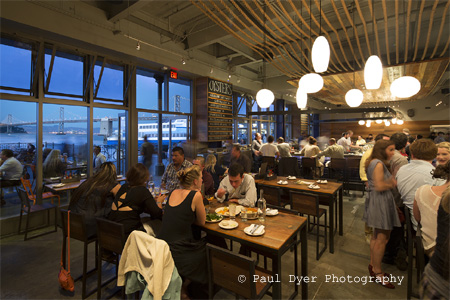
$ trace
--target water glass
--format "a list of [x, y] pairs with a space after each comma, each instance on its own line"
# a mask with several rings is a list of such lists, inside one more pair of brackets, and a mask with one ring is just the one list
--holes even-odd
[[160, 187], [154, 187], [154, 190], [155, 196], [159, 196], [160, 194]]
[[229, 212], [230, 218], [231, 220], [235, 220], [236, 210], [236, 204], [232, 204], [234, 203], [230, 204], [229, 205]]
[[247, 220], [247, 209], [246, 207], [242, 207], [241, 212], [241, 220], [244, 222], [248, 221]]
[[152, 193], [153, 195], [154, 189], [155, 186], [153, 181], [149, 181], [147, 185], [148, 188], [151, 194]]

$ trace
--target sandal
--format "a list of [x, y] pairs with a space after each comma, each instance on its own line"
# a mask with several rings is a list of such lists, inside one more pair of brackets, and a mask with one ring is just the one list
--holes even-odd
[[[374, 277], [380, 281], [375, 281], [380, 284], [384, 287], [391, 289], [395, 289], [395, 286], [391, 283], [388, 281], [384, 281], [384, 278], [382, 277], [391, 277], [386, 273], [377, 273]], [[381, 279], [379, 276], [377, 275], [381, 275]]]
[[371, 277], [375, 277], [376, 275], [374, 271], [373, 272], [373, 267], [370, 263], [368, 266], [369, 273]]

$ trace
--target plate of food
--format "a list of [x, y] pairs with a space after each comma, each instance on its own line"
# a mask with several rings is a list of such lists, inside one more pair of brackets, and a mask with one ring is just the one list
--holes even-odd
[[[215, 211], [218, 215], [222, 215], [223, 216], [228, 217], [230, 216], [229, 212], [229, 208], [227, 207], [219, 207], [221, 208], [217, 208]], [[239, 215], [239, 214], [241, 211], [242, 207], [241, 205], [237, 205], [236, 207], [236, 211], [235, 215]]]
[[210, 202], [214, 200], [215, 198], [216, 197], [212, 196], [206, 199], [208, 200], [206, 201]]
[[301, 185], [303, 184], [304, 185], [311, 185], [315, 183], [313, 182], [306, 181], [300, 180], [299, 180], [294, 183]]
[[258, 213], [257, 215], [258, 209], [256, 208], [252, 208], [248, 207], [250, 208], [246, 208], [247, 215], [247, 219], [251, 220], [253, 219], [257, 219], [258, 217]]
[[65, 184], [61, 183], [57, 184], [54, 184], [53, 187], [55, 188], [59, 188], [65, 186]]
[[165, 189], [161, 189], [160, 193], [162, 194], [160, 195], [168, 194], [169, 192], [169, 191]]
[[221, 227], [223, 229], [232, 229], [237, 228], [239, 224], [235, 221], [231, 220], [223, 220], [219, 223], [219, 227]]
[[219, 222], [223, 220], [223, 216], [219, 215], [215, 213], [211, 213], [213, 214], [207, 214], [206, 217], [206, 222], [209, 223], [215, 223]]

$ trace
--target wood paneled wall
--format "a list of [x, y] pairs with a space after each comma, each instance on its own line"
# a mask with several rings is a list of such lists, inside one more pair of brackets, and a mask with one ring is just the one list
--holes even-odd
[[414, 136], [420, 134], [424, 137], [428, 137], [430, 133], [430, 125], [449, 125], [449, 120], [432, 120], [430, 121], [405, 121], [403, 125], [391, 125], [387, 127], [382, 123], [377, 125], [374, 121], [369, 128], [364, 125], [360, 125], [356, 122], [329, 122], [320, 124], [320, 135], [324, 136], [333, 137], [337, 139], [341, 137], [342, 132], [350, 130], [354, 132], [353, 138], [356, 139], [358, 135], [362, 135], [365, 139], [369, 133], [372, 133], [374, 137], [380, 133], [384, 133], [388, 135], [391, 135], [396, 132], [401, 132], [404, 128], [408, 128], [410, 130], [410, 134]]

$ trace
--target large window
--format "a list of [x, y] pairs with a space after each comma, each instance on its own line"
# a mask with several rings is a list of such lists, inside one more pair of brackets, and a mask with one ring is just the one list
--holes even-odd
[[[136, 84], [136, 104], [137, 108], [153, 110], [158, 110], [158, 85], [154, 77], [154, 73], [146, 70], [141, 69], [137, 69]], [[163, 95], [164, 100], [164, 82], [163, 85], [162, 89]]]
[[30, 95], [31, 88], [31, 67], [32, 55], [31, 46], [27, 44], [6, 39], [1, 39], [0, 52], [0, 80], [1, 92], [26, 95]]
[[190, 81], [180, 80], [169, 80], [169, 107], [168, 111], [174, 112], [178, 112], [191, 113], [191, 90]]
[[53, 64], [51, 63], [52, 57], [52, 49], [46, 49], [45, 60], [45, 90], [48, 86], [47, 94], [53, 96], [57, 96], [58, 98], [77, 99], [81, 100], [83, 93], [83, 58], [79, 56], [57, 51], [54, 58]]
[[98, 60], [94, 69], [94, 93], [94, 97], [102, 102], [112, 103], [117, 102], [116, 100], [123, 100], [124, 93], [123, 74], [123, 68], [124, 67], [108, 63], [104, 63]]
[[[33, 182], [37, 176], [34, 167], [36, 164], [36, 136], [37, 132], [36, 119], [36, 103], [4, 100], [0, 100], [0, 118], [2, 125], [0, 128], [0, 150], [9, 149], [13, 151], [14, 155], [26, 168], [27, 173], [30, 175], [30, 181]], [[19, 210], [20, 201], [14, 188], [6, 188], [3, 190], [4, 194], [5, 203], [0, 211], [1, 217], [17, 214]]]

